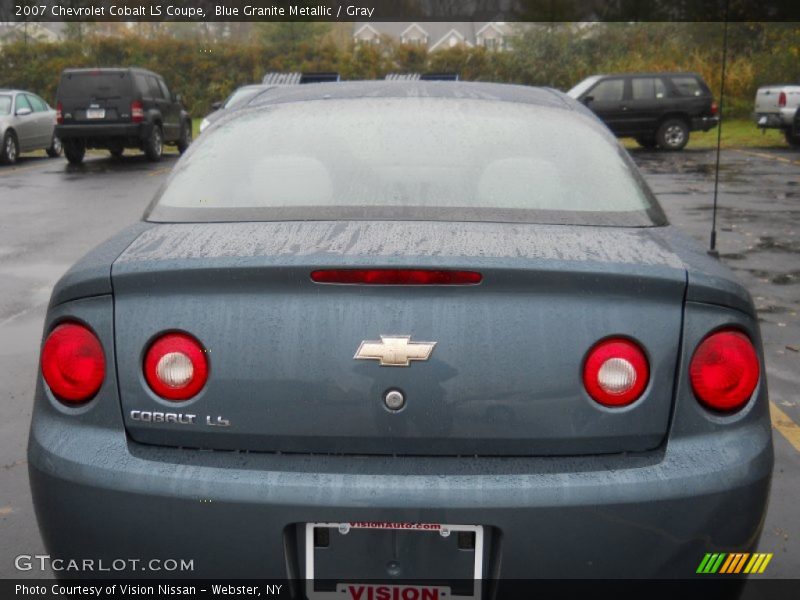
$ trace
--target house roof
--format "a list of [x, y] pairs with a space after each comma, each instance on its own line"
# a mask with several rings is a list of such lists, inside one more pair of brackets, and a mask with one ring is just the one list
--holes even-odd
[[401, 38], [405, 36], [409, 31], [415, 28], [417, 29], [426, 35], [430, 35], [426, 29], [422, 27], [419, 23], [412, 23], [405, 29], [399, 34]]
[[[408, 31], [416, 25], [428, 35], [429, 48], [433, 48], [454, 30], [461, 36], [465, 43], [476, 46], [478, 32], [493, 23], [491, 22], [426, 22], [354, 22], [353, 37], [359, 35], [365, 27], [369, 27], [376, 35], [387, 35], [394, 38], [399, 39]], [[504, 27], [508, 28], [507, 24], [496, 24], [499, 32]]]
[[463, 34], [455, 28], [452, 28], [449, 30], [434, 43], [430, 46], [430, 50], [435, 50], [441, 45], [447, 43], [447, 41], [453, 39], [454, 36], [462, 41], [461, 42], [469, 46], [473, 46], [474, 42], [467, 40], [464, 34]]

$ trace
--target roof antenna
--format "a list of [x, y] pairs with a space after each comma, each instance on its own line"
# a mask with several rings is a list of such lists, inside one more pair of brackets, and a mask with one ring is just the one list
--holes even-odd
[[710, 246], [708, 253], [715, 258], [719, 258], [719, 253], [716, 247], [716, 222], [718, 199], [721, 147], [721, 138], [723, 123], [723, 109], [727, 55], [728, 35], [728, 18], [729, 0], [726, 0], [725, 4], [723, 38], [723, 46], [719, 111], [720, 118], [719, 120], [716, 153], [715, 177], [713, 195], [712, 225], [710, 237]]

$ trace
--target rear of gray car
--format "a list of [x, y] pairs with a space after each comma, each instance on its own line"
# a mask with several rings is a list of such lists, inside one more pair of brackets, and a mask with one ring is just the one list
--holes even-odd
[[728, 272], [672, 229], [632, 163], [603, 125], [576, 103], [552, 91], [483, 84], [402, 82], [325, 86], [325, 90], [286, 90], [214, 124], [177, 166], [142, 221], [95, 249], [67, 273], [54, 290], [47, 318], [29, 447], [30, 476], [40, 527], [51, 555], [70, 557], [182, 557], [194, 560], [194, 577], [315, 578], [340, 582], [328, 591], [309, 584], [305, 593], [359, 597], [358, 581], [379, 580], [689, 577], [707, 552], [749, 552], [759, 541], [772, 471], [772, 446], [760, 335], [750, 297]]

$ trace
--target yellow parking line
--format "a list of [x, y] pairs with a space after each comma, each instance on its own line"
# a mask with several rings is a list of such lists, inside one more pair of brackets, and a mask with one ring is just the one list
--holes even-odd
[[770, 401], [770, 413], [773, 428], [779, 431], [788, 442], [800, 453], [800, 427], [784, 412], [774, 403]]
[[751, 151], [739, 149], [733, 149], [737, 152], [750, 155], [755, 156], [762, 158], [770, 159], [789, 164], [800, 165], [800, 160], [796, 160], [790, 159], [772, 154], [761, 152]]
[[147, 176], [155, 176], [163, 174], [169, 172], [171, 169], [171, 167], [164, 167], [149, 172]]

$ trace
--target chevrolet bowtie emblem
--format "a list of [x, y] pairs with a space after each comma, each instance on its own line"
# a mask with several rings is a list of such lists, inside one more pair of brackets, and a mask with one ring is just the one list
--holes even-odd
[[428, 360], [437, 342], [410, 342], [411, 336], [387, 336], [381, 335], [381, 341], [362, 341], [353, 359], [378, 360], [381, 366], [398, 366], [405, 367], [410, 365], [410, 361], [416, 360], [421, 361]]

